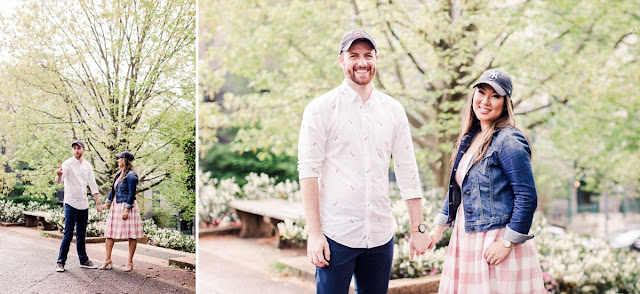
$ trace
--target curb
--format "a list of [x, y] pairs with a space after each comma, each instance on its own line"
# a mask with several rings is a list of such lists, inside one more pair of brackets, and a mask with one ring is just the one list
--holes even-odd
[[173, 265], [177, 266], [182, 269], [187, 269], [194, 270], [196, 261], [195, 256], [191, 257], [190, 257], [184, 256], [186, 257], [169, 258], [169, 266]]
[[5, 227], [21, 226], [25, 226], [25, 223], [15, 222], [0, 222], [0, 226]]
[[[181, 255], [180, 257], [168, 258], [168, 265], [175, 265], [182, 269], [189, 269], [194, 270], [196, 267], [196, 254], [186, 252], [160, 247], [147, 244], [147, 237], [145, 234], [144, 238], [138, 239], [138, 246], [145, 246], [147, 249]], [[42, 234], [47, 237], [61, 240], [64, 234], [58, 231], [46, 232], [43, 231]], [[85, 240], [86, 243], [104, 243], [106, 239], [105, 237], [86, 237]], [[127, 241], [129, 239], [116, 239], [116, 243], [117, 242]], [[75, 235], [72, 240], [72, 243], [75, 243]]]
[[237, 225], [237, 226], [230, 225], [230, 226], [223, 227], [209, 228], [198, 228], [198, 236], [201, 237], [215, 236], [230, 235], [238, 235], [241, 229], [241, 225]]
[[[58, 231], [43, 231], [42, 234], [47, 237], [50, 237], [56, 239], [62, 240], [63, 236], [63, 233]], [[104, 237], [85, 237], [85, 243], [104, 243], [107, 239]], [[143, 238], [137, 239], [137, 243], [140, 244], [147, 244], [147, 239], [148, 239], [146, 235], [144, 235]], [[127, 239], [115, 239], [116, 242], [125, 241], [129, 240]], [[76, 238], [74, 234], [72, 239], [72, 243], [75, 243]]]
[[[436, 275], [434, 276], [427, 276], [416, 278], [392, 279], [389, 284], [388, 294], [407, 294], [430, 293], [437, 293], [439, 286], [441, 275]], [[307, 256], [301, 256], [299, 257], [283, 258], [278, 261], [288, 267], [300, 273], [299, 277], [304, 280], [315, 282], [315, 266], [309, 263]], [[353, 279], [348, 293], [355, 293]]]

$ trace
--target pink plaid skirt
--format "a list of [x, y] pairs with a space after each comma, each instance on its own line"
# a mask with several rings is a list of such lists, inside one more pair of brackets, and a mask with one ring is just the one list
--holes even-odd
[[134, 201], [134, 206], [129, 212], [128, 218], [125, 221], [121, 218], [125, 209], [126, 202], [118, 203], [112, 203], [108, 215], [105, 228], [105, 238], [122, 239], [135, 239], [143, 237], [143, 233], [141, 217], [136, 201]]
[[476, 294], [489, 293], [545, 293], [541, 268], [538, 260], [536, 247], [533, 239], [513, 247], [508, 257], [497, 265], [490, 265], [483, 256], [493, 242], [502, 240], [505, 232], [505, 228], [476, 233], [466, 233], [464, 227], [464, 212], [459, 209], [457, 215], [457, 220], [454, 226], [442, 272], [438, 293], [472, 293]]

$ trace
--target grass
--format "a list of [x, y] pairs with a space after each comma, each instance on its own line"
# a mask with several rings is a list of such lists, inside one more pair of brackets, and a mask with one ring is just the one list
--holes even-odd
[[293, 269], [282, 263], [278, 261], [274, 261], [270, 263], [270, 267], [271, 271], [279, 275], [284, 276], [296, 276], [296, 277], [300, 275], [300, 270], [296, 269]]

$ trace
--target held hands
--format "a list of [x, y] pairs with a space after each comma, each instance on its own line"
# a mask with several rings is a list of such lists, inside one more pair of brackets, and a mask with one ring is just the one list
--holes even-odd
[[410, 259], [413, 260], [414, 255], [424, 255], [429, 247], [431, 246], [432, 240], [430, 234], [417, 232], [412, 232], [410, 239]]
[[96, 207], [98, 212], [102, 212], [104, 209], [104, 205], [101, 205], [100, 204], [96, 205]]
[[435, 249], [435, 245], [442, 239], [443, 235], [443, 233], [437, 230], [432, 230], [429, 234], [431, 238], [431, 243], [428, 248], [430, 251], [434, 249]]
[[489, 264], [497, 265], [503, 261], [510, 253], [513, 247], [505, 247], [501, 241], [495, 241], [484, 254], [484, 257]]
[[325, 236], [321, 233], [317, 233], [315, 234], [309, 234], [308, 238], [307, 247], [307, 255], [311, 263], [321, 268], [329, 265], [330, 255], [330, 250], [328, 242]]

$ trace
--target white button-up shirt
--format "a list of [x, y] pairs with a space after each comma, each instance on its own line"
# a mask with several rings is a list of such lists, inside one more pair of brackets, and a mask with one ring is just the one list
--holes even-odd
[[64, 182], [64, 203], [80, 210], [89, 209], [87, 193], [87, 184], [90, 188], [93, 195], [99, 193], [92, 166], [88, 161], [84, 160], [80, 161], [73, 156], [62, 163], [62, 168], [63, 172], [62, 179]]
[[393, 98], [374, 89], [370, 97], [365, 104], [355, 91], [344, 82], [339, 87], [313, 100], [305, 109], [301, 126], [298, 148], [298, 170], [300, 179], [318, 177], [319, 185], [319, 209], [321, 220], [321, 229], [325, 235], [338, 243], [351, 248], [371, 248], [386, 244], [393, 236], [393, 221], [390, 204], [388, 171], [390, 166], [390, 157], [393, 156], [395, 173], [403, 199], [422, 198], [422, 193], [408, 120], [402, 105]]

